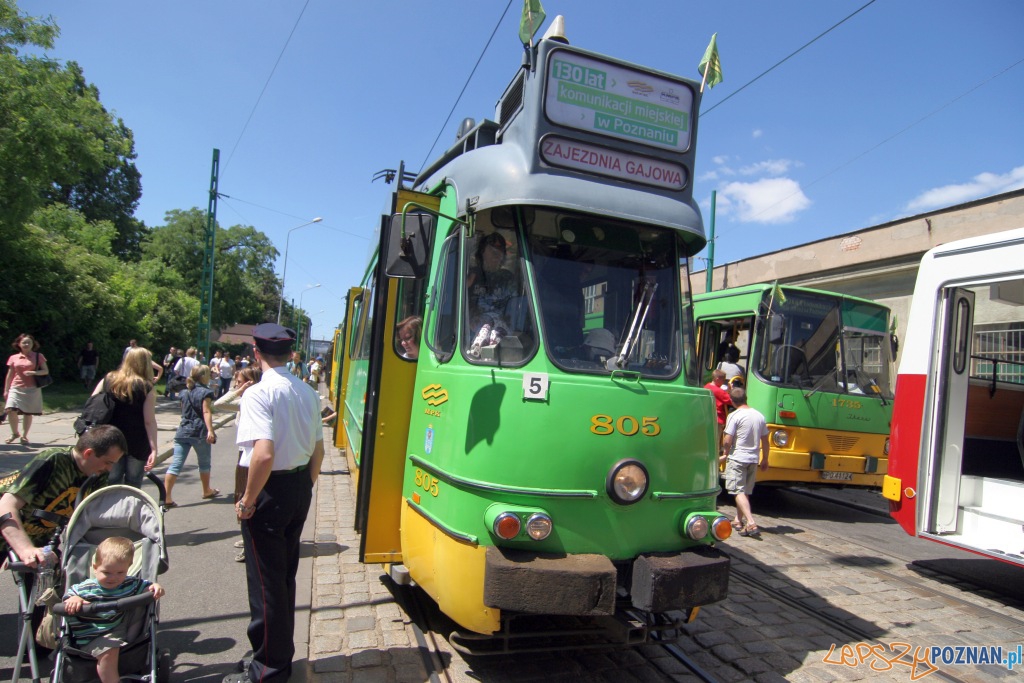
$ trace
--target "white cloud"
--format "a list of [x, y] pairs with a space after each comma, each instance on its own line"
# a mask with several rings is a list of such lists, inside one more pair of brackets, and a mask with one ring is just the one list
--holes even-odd
[[803, 192], [798, 182], [788, 178], [768, 178], [749, 183], [734, 182], [728, 184], [719, 191], [718, 207], [722, 208], [741, 222], [765, 223], [772, 224], [791, 222], [798, 213], [808, 208], [812, 203]]
[[743, 175], [755, 175], [762, 174], [776, 176], [786, 173], [789, 169], [797, 164], [791, 160], [785, 159], [780, 159], [776, 160], [768, 160], [760, 162], [740, 168], [739, 173]]
[[919, 212], [942, 208], [987, 196], [1024, 188], [1024, 166], [1020, 166], [1003, 175], [986, 172], [975, 176], [970, 182], [943, 186], [925, 191], [909, 202], [906, 207], [908, 211]]
[[763, 131], [760, 129], [755, 129], [752, 133], [752, 138], [755, 139], [759, 138], [763, 135]]

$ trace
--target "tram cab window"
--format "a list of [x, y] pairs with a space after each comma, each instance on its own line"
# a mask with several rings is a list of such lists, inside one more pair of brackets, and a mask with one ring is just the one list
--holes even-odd
[[457, 307], [459, 296], [458, 288], [459, 280], [459, 232], [450, 234], [442, 246], [439, 272], [435, 282], [431, 298], [431, 306], [427, 313], [427, 329], [423, 339], [428, 347], [441, 362], [447, 362], [452, 356], [455, 350], [458, 326]]
[[525, 268], [525, 262], [516, 232], [507, 228], [498, 229], [489, 223], [487, 213], [478, 217], [475, 235], [466, 239], [465, 308], [465, 321], [463, 337], [463, 352], [469, 362], [485, 364], [516, 365], [524, 363], [533, 355], [536, 347], [536, 337]]
[[414, 362], [418, 357], [422, 331], [424, 296], [423, 297], [425, 278], [401, 280], [395, 316], [393, 346], [394, 351], [399, 357]]
[[607, 373], [615, 369], [653, 377], [675, 377], [681, 368], [679, 272], [675, 240], [670, 231], [575, 214], [560, 214], [538, 209], [529, 231], [529, 246], [545, 347], [551, 361], [566, 371]]

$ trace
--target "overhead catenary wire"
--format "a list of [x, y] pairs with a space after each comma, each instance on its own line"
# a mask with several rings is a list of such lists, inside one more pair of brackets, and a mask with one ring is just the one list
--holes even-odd
[[507, 13], [514, 0], [509, 0], [503, 12], [475, 63], [460, 92], [433, 142], [424, 159], [420, 165], [420, 169], [426, 167], [431, 155], [467, 88]]
[[706, 115], [784, 63], [865, 9], [877, 1], [875, 0], [871, 0], [832, 26], [785, 57], [781, 60], [734, 91], [712, 106], [705, 112], [700, 113], [702, 117]]
[[306, 0], [277, 58], [253, 106], [231, 151], [225, 164], [225, 171], [229, 165], [234, 155], [266, 91], [280, 62], [283, 57], [298, 26], [309, 4], [310, 0]]

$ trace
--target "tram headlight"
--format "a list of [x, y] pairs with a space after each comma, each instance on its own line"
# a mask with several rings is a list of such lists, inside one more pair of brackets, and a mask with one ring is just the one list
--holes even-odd
[[553, 527], [553, 523], [551, 519], [548, 515], [541, 513], [535, 513], [528, 518], [526, 525], [526, 530], [528, 535], [534, 540], [543, 540], [549, 536]]
[[629, 505], [637, 502], [642, 499], [648, 490], [649, 478], [647, 470], [639, 461], [629, 459], [621, 461], [614, 466], [608, 476], [606, 483], [606, 490], [610, 497], [616, 502], [623, 505]]
[[883, 451], [884, 455], [888, 456], [890, 451], [890, 439], [886, 438], [884, 442]]
[[724, 541], [730, 538], [733, 530], [730, 520], [724, 516], [719, 516], [711, 523], [712, 536], [719, 541]]
[[690, 539], [700, 541], [707, 537], [710, 529], [710, 525], [707, 519], [700, 515], [693, 515], [686, 521], [685, 528], [685, 533]]
[[788, 432], [781, 429], [777, 429], [772, 432], [771, 439], [774, 446], [781, 448], [786, 447], [789, 443], [790, 437]]

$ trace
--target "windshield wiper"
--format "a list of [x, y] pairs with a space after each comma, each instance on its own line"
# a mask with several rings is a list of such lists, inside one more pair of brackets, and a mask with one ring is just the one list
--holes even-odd
[[[822, 389], [826, 381], [834, 377], [832, 373], [826, 373], [819, 378], [812, 386], [812, 387], [808, 392], [804, 394], [804, 398], [809, 398]], [[838, 379], [838, 370], [835, 375]]]
[[631, 317], [627, 334], [617, 354], [606, 362], [607, 369], [611, 371], [624, 368], [628, 359], [635, 349], [640, 337], [646, 319], [654, 299], [654, 295], [658, 285], [653, 279], [645, 278], [637, 306]]

